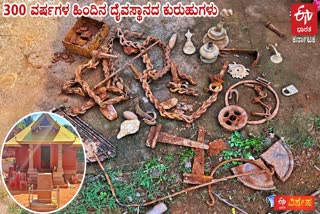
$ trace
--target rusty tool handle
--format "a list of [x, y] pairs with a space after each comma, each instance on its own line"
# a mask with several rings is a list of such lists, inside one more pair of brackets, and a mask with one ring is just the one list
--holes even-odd
[[268, 21], [265, 26], [271, 30], [275, 33], [280, 37], [282, 38], [286, 35], [283, 33], [276, 27], [270, 22], [272, 21]]
[[146, 144], [148, 147], [155, 148], [155, 147], [157, 143], [158, 137], [160, 133], [162, 126], [163, 125], [159, 124], [156, 126], [152, 126], [150, 129], [147, 139]]
[[170, 144], [183, 146], [207, 150], [209, 147], [208, 145], [199, 143], [200, 142], [190, 140], [182, 137], [174, 136], [164, 132], [160, 132], [158, 139], [158, 142], [166, 143]]

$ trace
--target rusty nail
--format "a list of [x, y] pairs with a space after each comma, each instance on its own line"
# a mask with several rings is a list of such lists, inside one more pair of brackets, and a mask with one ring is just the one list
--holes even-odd
[[280, 37], [282, 38], [286, 35], [284, 34], [276, 27], [270, 22], [272, 21], [268, 21], [265, 26], [271, 30], [275, 33]]

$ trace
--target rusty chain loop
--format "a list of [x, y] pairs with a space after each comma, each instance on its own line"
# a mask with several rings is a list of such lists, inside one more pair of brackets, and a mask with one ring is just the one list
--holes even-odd
[[[81, 96], [88, 96], [91, 98], [80, 106], [71, 107], [68, 111], [68, 114], [75, 116], [79, 114], [84, 114], [88, 110], [97, 104], [102, 108], [106, 108], [107, 105], [112, 105], [128, 99], [129, 98], [127, 94], [124, 89], [125, 89], [122, 78], [116, 75], [105, 83], [105, 85], [92, 90], [87, 82], [81, 78], [83, 72], [87, 69], [95, 69], [101, 62], [104, 73], [104, 78], [106, 79], [115, 71], [115, 67], [113, 61], [103, 55], [106, 54], [112, 54], [113, 50], [113, 42], [118, 37], [114, 36], [110, 36], [105, 44], [101, 45], [98, 50], [92, 51], [92, 56], [91, 60], [87, 63], [79, 66], [75, 73], [75, 79], [66, 82], [63, 87], [63, 91], [68, 94], [77, 94]], [[110, 92], [116, 95], [115, 97], [111, 97]]]
[[[128, 47], [141, 52], [150, 44], [157, 42], [157, 46], [163, 51], [163, 68], [159, 71], [155, 70], [150, 58], [147, 53], [142, 55], [143, 62], [147, 68], [141, 73], [131, 64], [127, 64], [132, 71], [141, 83], [146, 95], [159, 111], [162, 117], [183, 121], [190, 123], [202, 116], [207, 110], [217, 99], [218, 94], [222, 90], [223, 76], [227, 68], [225, 64], [219, 75], [211, 79], [211, 83], [208, 90], [211, 94], [208, 99], [203, 102], [199, 109], [194, 112], [190, 115], [187, 115], [182, 112], [170, 112], [164, 109], [160, 104], [159, 99], [154, 96], [150, 87], [151, 82], [160, 78], [171, 70], [172, 78], [168, 85], [170, 92], [175, 92], [187, 95], [198, 96], [197, 89], [189, 88], [189, 84], [196, 85], [197, 83], [191, 76], [184, 73], [178, 69], [176, 65], [170, 58], [170, 49], [166, 44], [157, 37], [149, 36], [142, 42], [135, 42], [127, 39], [128, 36], [142, 39], [142, 34], [121, 30], [119, 27], [116, 34], [108, 38], [107, 42], [100, 46], [98, 50], [92, 52], [92, 59], [87, 63], [79, 66], [75, 73], [75, 79], [66, 82], [63, 87], [63, 91], [68, 94], [77, 94], [81, 96], [90, 96], [89, 100], [79, 107], [74, 107], [70, 108], [69, 114], [74, 115], [83, 114], [92, 107], [97, 104], [102, 108], [106, 108], [107, 105], [112, 105], [128, 99], [129, 98], [125, 90], [122, 78], [116, 75], [109, 79], [110, 75], [115, 71], [114, 61], [109, 58], [106, 54], [112, 54], [114, 40], [118, 38], [122, 47]], [[107, 81], [102, 85], [98, 85], [92, 90], [87, 82], [81, 78], [83, 72], [87, 69], [95, 69], [101, 62], [104, 73], [104, 77]], [[110, 93], [116, 94], [116, 97], [111, 97]]]

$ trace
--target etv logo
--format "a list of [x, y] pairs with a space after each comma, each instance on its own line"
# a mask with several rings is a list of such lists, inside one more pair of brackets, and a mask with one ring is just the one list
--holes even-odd
[[316, 35], [317, 33], [318, 22], [317, 13], [317, 5], [315, 4], [310, 3], [308, 4], [292, 4], [291, 7], [291, 34], [296, 35]]

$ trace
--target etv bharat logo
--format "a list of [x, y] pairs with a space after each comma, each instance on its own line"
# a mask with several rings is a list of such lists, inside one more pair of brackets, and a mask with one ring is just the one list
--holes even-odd
[[294, 35], [316, 35], [317, 33], [317, 24], [318, 20], [317, 15], [317, 4], [313, 4], [309, 3], [311, 4], [292, 4], [291, 7], [291, 33]]

